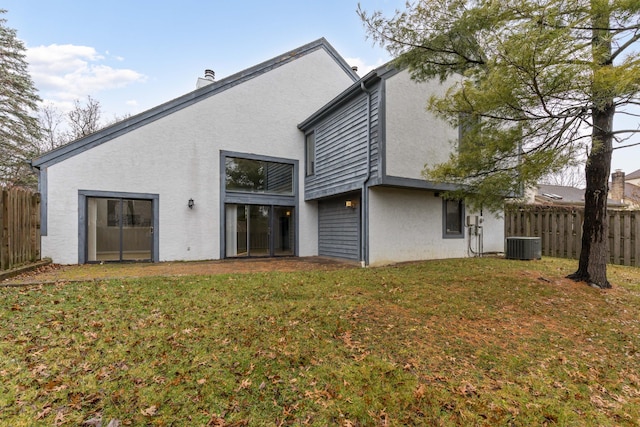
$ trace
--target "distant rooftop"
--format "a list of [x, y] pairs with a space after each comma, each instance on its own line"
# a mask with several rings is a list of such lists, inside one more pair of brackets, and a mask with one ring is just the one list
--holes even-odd
[[[539, 184], [535, 196], [535, 204], [562, 205], [577, 205], [582, 206], [584, 203], [584, 189], [574, 187], [555, 185]], [[607, 204], [611, 207], [621, 207], [625, 204], [609, 199]]]
[[632, 179], [630, 180], [636, 179], [640, 179], [640, 169], [637, 170], [629, 174], [626, 174], [625, 177], [627, 179]]

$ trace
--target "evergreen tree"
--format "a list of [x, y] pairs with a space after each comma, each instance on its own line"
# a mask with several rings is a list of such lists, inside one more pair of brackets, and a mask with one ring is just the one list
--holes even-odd
[[460, 190], [450, 195], [464, 198], [476, 205], [499, 208], [506, 197], [523, 192], [523, 188], [537, 183], [541, 177], [560, 170], [579, 155], [588, 152], [585, 168], [585, 211], [582, 247], [578, 268], [571, 278], [604, 288], [610, 287], [606, 274], [608, 255], [608, 235], [607, 198], [613, 144], [618, 141], [618, 149], [635, 129], [614, 131], [613, 120], [615, 113], [632, 114], [628, 107], [639, 104], [640, 78], [640, 0], [420, 0], [407, 4], [406, 10], [388, 19], [378, 12], [370, 14], [358, 9], [369, 35], [396, 56], [399, 66], [407, 68], [417, 82], [433, 78], [455, 82], [445, 97], [429, 99], [429, 108], [462, 131], [459, 146], [448, 162], [424, 171], [430, 179], [460, 184]]
[[28, 73], [23, 44], [17, 37], [15, 30], [6, 26], [6, 19], [1, 16], [7, 11], [0, 9], [0, 185], [9, 186], [35, 186], [35, 176], [30, 169], [29, 160], [36, 154], [40, 132], [36, 114], [39, 97]]

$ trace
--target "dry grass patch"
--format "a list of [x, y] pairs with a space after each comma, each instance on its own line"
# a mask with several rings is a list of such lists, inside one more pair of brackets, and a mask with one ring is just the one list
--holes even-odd
[[470, 259], [413, 263], [378, 269], [165, 277], [2, 289], [0, 307], [0, 425], [79, 425], [92, 420], [119, 420], [122, 425], [569, 425], [640, 426], [640, 269], [611, 267], [612, 291], [602, 291], [562, 279], [575, 267], [574, 262], [551, 259], [531, 263], [496, 259]]

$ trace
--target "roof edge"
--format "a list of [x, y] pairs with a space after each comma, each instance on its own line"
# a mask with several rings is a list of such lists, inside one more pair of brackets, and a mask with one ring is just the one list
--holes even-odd
[[324, 37], [316, 40], [267, 60], [231, 75], [220, 80], [192, 91], [166, 102], [106, 127], [90, 135], [80, 138], [41, 155], [31, 160], [32, 167], [38, 168], [50, 166], [81, 153], [108, 141], [189, 106], [197, 102], [252, 79], [301, 57], [323, 48], [355, 83], [359, 78], [357, 74], [345, 60]]
[[387, 63], [372, 70], [334, 98], [315, 112], [302, 122], [298, 124], [298, 128], [303, 131], [307, 130], [312, 125], [340, 107], [346, 102], [354, 96], [362, 92], [362, 87], [365, 87], [375, 81], [388, 78], [402, 71], [397, 68], [392, 60]]

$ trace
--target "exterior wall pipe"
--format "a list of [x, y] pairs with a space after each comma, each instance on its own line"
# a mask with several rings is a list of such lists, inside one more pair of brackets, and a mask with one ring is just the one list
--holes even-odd
[[369, 203], [368, 196], [368, 189], [367, 185], [371, 176], [371, 96], [372, 98], [371, 92], [367, 90], [363, 81], [360, 81], [360, 87], [367, 97], [367, 105], [366, 112], [367, 116], [366, 125], [366, 143], [367, 147], [366, 164], [366, 174], [362, 184], [361, 219], [361, 266], [364, 267], [368, 265], [368, 247], [367, 243], [368, 237], [368, 215], [367, 217]]

